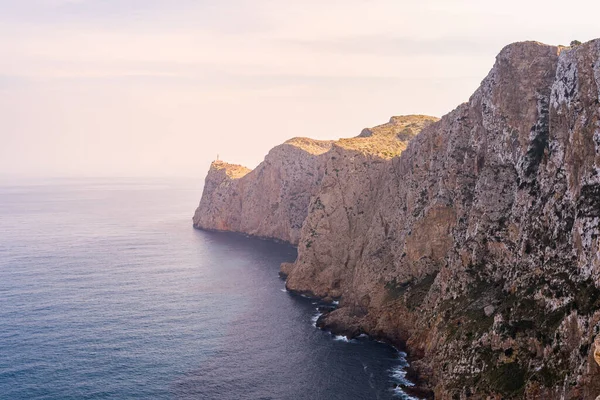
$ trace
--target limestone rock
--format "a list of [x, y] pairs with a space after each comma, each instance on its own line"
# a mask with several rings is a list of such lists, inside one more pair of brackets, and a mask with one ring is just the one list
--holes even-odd
[[194, 227], [201, 229], [238, 232], [298, 244], [301, 226], [306, 217], [311, 196], [319, 185], [324, 173], [325, 153], [331, 148], [332, 142], [315, 140], [304, 138], [294, 138], [271, 150], [262, 163], [254, 170], [220, 161], [213, 162], [206, 178], [202, 198], [193, 218]]
[[[331, 143], [318, 155], [293, 155], [307, 158], [301, 167], [283, 165], [287, 155], [269, 156], [255, 171], [226, 173], [211, 167], [202, 201], [194, 220], [197, 227], [240, 231], [287, 240], [298, 245], [298, 260], [285, 268], [288, 290], [339, 299], [341, 307], [319, 318], [319, 326], [352, 335], [365, 333], [406, 347], [421, 384], [439, 399], [595, 399], [600, 389], [594, 328], [600, 321], [600, 54], [600, 39], [569, 48], [550, 46], [535, 42], [516, 43], [503, 48], [490, 72], [470, 99], [435, 123], [393, 119], [386, 125], [361, 131], [360, 137]], [[311, 193], [302, 199], [302, 206], [291, 210], [290, 184]], [[314, 172], [315, 181], [299, 179], [307, 168]]]
[[294, 266], [294, 264], [292, 263], [282, 263], [280, 268], [280, 272], [279, 275], [284, 278], [287, 278], [289, 275]]

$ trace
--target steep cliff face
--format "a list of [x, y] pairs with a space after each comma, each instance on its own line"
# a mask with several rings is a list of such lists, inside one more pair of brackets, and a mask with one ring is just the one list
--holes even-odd
[[[282, 266], [290, 290], [340, 300], [339, 308], [319, 319], [319, 325], [350, 336], [365, 333], [407, 346], [412, 363], [437, 399], [464, 399], [468, 398], [593, 399], [600, 394], [600, 370], [595, 343], [600, 325], [600, 39], [570, 49], [528, 42], [509, 45], [498, 55], [495, 65], [469, 101], [426, 128], [404, 147], [385, 153], [386, 144], [369, 149], [361, 141], [373, 137], [376, 130], [364, 130], [359, 138], [338, 142], [321, 155], [320, 180], [312, 188], [298, 242], [298, 260]], [[401, 136], [397, 128], [391, 136]]]
[[331, 148], [332, 142], [314, 140], [306, 138], [294, 138], [271, 150], [262, 163], [254, 170], [218, 161], [213, 162], [206, 178], [202, 198], [193, 218], [194, 227], [201, 229], [239, 232], [257, 236], [285, 241], [294, 244], [298, 243], [302, 225], [306, 216], [311, 196], [319, 185], [324, 173], [324, 154]]
[[[437, 398], [553, 398], [594, 399], [600, 392], [593, 344], [600, 320], [600, 244], [600, 126], [599, 122], [600, 40], [573, 48], [559, 48], [531, 42], [510, 45], [501, 52], [494, 67], [472, 98], [415, 138], [401, 156], [388, 162], [378, 184], [362, 186], [371, 203], [357, 216], [335, 212], [341, 207], [355, 206], [323, 183], [311, 206], [320, 201], [320, 211], [310, 213], [304, 225], [297, 263], [287, 267], [289, 289], [323, 296], [342, 297], [339, 309], [325, 316], [319, 324], [348, 334], [368, 333], [407, 344], [417, 368], [432, 385]], [[354, 190], [349, 182], [339, 182]]]

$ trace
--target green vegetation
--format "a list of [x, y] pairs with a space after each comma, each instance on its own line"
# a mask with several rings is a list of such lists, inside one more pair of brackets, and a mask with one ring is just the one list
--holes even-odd
[[422, 304], [430, 289], [437, 275], [437, 272], [432, 274], [427, 275], [422, 279], [413, 285], [408, 292], [406, 298], [406, 304], [409, 309], [414, 310]]
[[577, 40], [572, 40], [574, 41], [571, 41], [570, 45], [571, 47], [578, 46], [582, 44], [583, 43]]
[[313, 212], [314, 210], [314, 209], [321, 210], [323, 210], [325, 207], [322, 202], [319, 196], [315, 199], [314, 206], [314, 207]]
[[573, 303], [573, 308], [581, 315], [589, 315], [600, 308], [600, 291], [591, 279], [585, 281], [578, 284], [574, 294], [576, 295]]
[[323, 140], [317, 140], [304, 137], [295, 137], [285, 142], [285, 144], [291, 145], [305, 151], [310, 154], [316, 155], [320, 155], [330, 150], [332, 145], [333, 141]]
[[500, 393], [508, 397], [518, 396], [524, 390], [526, 382], [526, 369], [521, 366], [516, 362], [503, 364], [495, 368], [489, 369], [484, 376], [489, 383], [492, 390]]
[[386, 301], [392, 301], [397, 300], [406, 294], [405, 299], [406, 306], [410, 309], [413, 310], [422, 304], [432, 285], [437, 275], [437, 272], [432, 274], [427, 275], [420, 280], [413, 279], [411, 280], [398, 283], [395, 279], [385, 284], [386, 292]]
[[387, 292], [386, 295], [386, 301], [392, 301], [396, 300], [402, 296], [406, 291], [410, 285], [411, 281], [402, 282], [398, 283], [395, 278], [391, 281], [386, 283], [385, 286]]
[[563, 376], [547, 366], [543, 366], [537, 373], [532, 376], [532, 380], [537, 380], [544, 386], [550, 388], [554, 387], [558, 384], [563, 381], [564, 377]]
[[363, 154], [374, 155], [385, 159], [389, 159], [400, 155], [406, 148], [407, 142], [418, 133], [426, 126], [433, 122], [438, 120], [437, 118], [418, 115], [413, 116], [393, 117], [388, 123], [371, 128], [368, 135], [345, 139], [340, 139], [336, 144], [343, 148], [357, 151]]
[[[483, 366], [480, 374], [463, 373], [452, 376], [450, 386], [455, 389], [454, 394], [459, 396], [466, 387], [480, 387], [486, 393], [499, 395], [504, 399], [517, 399], [523, 396], [527, 382], [531, 381], [547, 388], [553, 388], [561, 384], [570, 373], [568, 360], [573, 350], [563, 343], [557, 329], [570, 313], [588, 316], [600, 309], [600, 291], [592, 280], [576, 281], [563, 267], [552, 274], [531, 275], [522, 285], [508, 288], [502, 279], [495, 281], [486, 276], [484, 266], [474, 265], [467, 268], [466, 272], [471, 277], [467, 293], [460, 297], [443, 301], [438, 308], [439, 316], [443, 317], [446, 343], [454, 343], [456, 351], [464, 351], [476, 358], [474, 364]], [[404, 301], [406, 307], [414, 311], [419, 310], [431, 288], [436, 275], [428, 275], [419, 280], [414, 279], [402, 282], [392, 281], [386, 284], [386, 299]], [[530, 340], [534, 338], [541, 345], [553, 351], [554, 355], [542, 365], [529, 364], [534, 347]], [[494, 350], [479, 340], [484, 334], [493, 330], [505, 343], [511, 343], [509, 347], [499, 347]], [[562, 306], [552, 311], [543, 299], [538, 299], [539, 294], [551, 299], [561, 300]], [[575, 349], [582, 358], [590, 353], [591, 343], [583, 342]], [[489, 304], [495, 308], [492, 314], [486, 316], [484, 310]], [[498, 314], [503, 317], [495, 326], [495, 318]], [[453, 367], [449, 364], [448, 371]]]

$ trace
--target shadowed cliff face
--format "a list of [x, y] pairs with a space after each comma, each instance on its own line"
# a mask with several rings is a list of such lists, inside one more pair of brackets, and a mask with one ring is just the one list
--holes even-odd
[[[407, 346], [415, 368], [438, 399], [490, 398], [567, 399], [593, 399], [600, 394], [600, 369], [594, 343], [600, 323], [600, 89], [600, 40], [567, 49], [530, 42], [509, 45], [498, 55], [495, 65], [470, 100], [418, 134], [399, 155], [384, 157], [338, 144], [320, 156], [320, 182], [314, 185], [298, 241], [298, 261], [283, 266], [289, 290], [340, 299], [340, 308], [320, 318], [319, 325], [350, 336], [365, 333]], [[371, 130], [364, 130], [359, 139], [371, 138]]]

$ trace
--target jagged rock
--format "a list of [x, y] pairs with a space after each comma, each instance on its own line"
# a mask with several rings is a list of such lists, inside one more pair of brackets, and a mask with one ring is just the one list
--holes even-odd
[[486, 317], [492, 316], [495, 310], [495, 307], [491, 305], [489, 305], [484, 308], [484, 313]]
[[[364, 333], [407, 347], [412, 365], [419, 374], [420, 384], [428, 386], [437, 399], [595, 399], [600, 389], [594, 329], [600, 321], [600, 91], [600, 39], [570, 48], [526, 42], [509, 45], [500, 52], [493, 68], [470, 99], [437, 122], [426, 127], [407, 144], [395, 118], [382, 127], [364, 130], [358, 138], [338, 142], [319, 155], [320, 177], [311, 187], [311, 196], [301, 217], [298, 245], [298, 260], [285, 268], [288, 289], [322, 297], [341, 298], [339, 308], [319, 318], [319, 326], [350, 335]], [[255, 208], [258, 194], [248, 195], [250, 187], [260, 184], [268, 192], [285, 184], [276, 180], [237, 187], [243, 201], [229, 196], [231, 182], [212, 171], [195, 221], [206, 217], [215, 224], [244, 215], [243, 207]], [[247, 229], [229, 222], [219, 226], [254, 234], [267, 228], [255, 226], [256, 218]], [[286, 219], [261, 210], [270, 225], [281, 226]], [[283, 228], [270, 236], [286, 240]], [[492, 304], [494, 312], [485, 311]]]
[[282, 263], [280, 269], [280, 273], [278, 274], [282, 277], [287, 278], [289, 275], [294, 265], [293, 263]]

